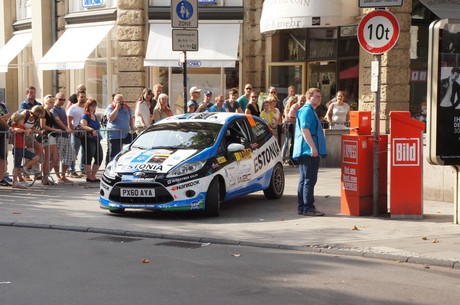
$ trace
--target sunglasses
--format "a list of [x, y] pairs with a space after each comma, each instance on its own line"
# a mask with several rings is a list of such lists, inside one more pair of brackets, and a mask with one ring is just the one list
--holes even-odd
[[62, 99], [60, 98], [59, 101], [66, 101], [65, 97], [64, 99]]
[[252, 90], [252, 88], [248, 87], [249, 88], [245, 88], [245, 90]]

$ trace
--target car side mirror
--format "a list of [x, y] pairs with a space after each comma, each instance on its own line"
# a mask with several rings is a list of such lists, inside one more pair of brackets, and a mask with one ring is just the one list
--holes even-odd
[[245, 148], [246, 147], [242, 144], [234, 143], [230, 143], [232, 144], [228, 145], [228, 149], [227, 147], [228, 152], [234, 152], [243, 151]]

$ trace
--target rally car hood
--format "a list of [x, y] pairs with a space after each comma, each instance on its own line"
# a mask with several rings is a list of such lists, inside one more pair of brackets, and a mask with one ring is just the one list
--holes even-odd
[[142, 171], [161, 173], [166, 173], [168, 172], [177, 165], [194, 155], [200, 152], [199, 150], [195, 149], [128, 149], [128, 150], [121, 152], [117, 157], [115, 161], [115, 172], [120, 173], [126, 173]]

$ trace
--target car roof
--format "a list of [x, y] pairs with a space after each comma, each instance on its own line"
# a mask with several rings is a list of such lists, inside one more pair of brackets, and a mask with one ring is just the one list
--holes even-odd
[[173, 116], [163, 119], [156, 124], [168, 123], [192, 121], [195, 122], [203, 122], [221, 124], [225, 124], [230, 121], [238, 117], [244, 117], [248, 115], [238, 113], [220, 112], [202, 112], [200, 113], [189, 113], [178, 115]]

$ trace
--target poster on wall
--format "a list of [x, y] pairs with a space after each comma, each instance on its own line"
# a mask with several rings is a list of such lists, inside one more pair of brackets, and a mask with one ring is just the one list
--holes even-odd
[[431, 108], [435, 117], [433, 118], [434, 126], [432, 127], [435, 138], [435, 143], [431, 144], [435, 150], [435, 163], [442, 165], [460, 165], [460, 60], [460, 24], [449, 24], [446, 20], [445, 24], [439, 27], [439, 43], [437, 47], [438, 56], [436, 60], [439, 61], [435, 64], [436, 82], [437, 91], [431, 102]]

